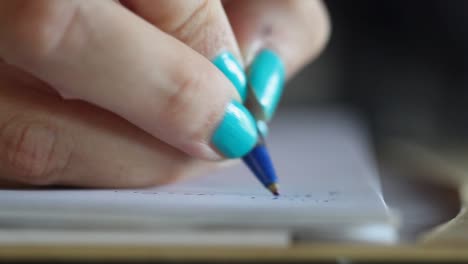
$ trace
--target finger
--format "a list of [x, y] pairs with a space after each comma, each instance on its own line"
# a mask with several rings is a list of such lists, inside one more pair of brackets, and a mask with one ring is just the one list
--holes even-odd
[[50, 84], [65, 98], [84, 100], [119, 115], [152, 135], [193, 156], [208, 159], [219, 159], [219, 153], [226, 157], [241, 157], [253, 147], [257, 139], [253, 117], [243, 106], [236, 102], [238, 95], [231, 83], [206, 59], [179, 41], [171, 37], [139, 18], [116, 2], [108, 1], [21, 0], [23, 1], [0, 1], [0, 54], [6, 61], [22, 68]]
[[246, 80], [243, 64], [240, 59], [241, 58], [238, 46], [232, 30], [221, 3], [219, 0], [122, 0], [121, 2], [137, 14], [160, 29], [180, 40], [213, 62], [231, 81], [244, 101], [247, 95]]
[[259, 0], [255, 1], [243, 0], [229, 1], [225, 4], [225, 8], [240, 46], [241, 51], [248, 66], [248, 81], [259, 100], [263, 109], [264, 119], [271, 119], [276, 109], [283, 90], [284, 79], [290, 77], [308, 62], [318, 55], [323, 48], [328, 38], [329, 28], [327, 13], [321, 1], [317, 0]]
[[205, 167], [207, 162], [198, 161], [143, 132], [117, 116], [88, 104], [81, 102], [65, 102], [57, 96], [30, 89], [30, 87], [2, 74], [0, 78], [0, 181], [3, 186], [16, 186], [13, 184], [44, 185], [60, 185], [90, 187], [138, 187], [162, 184], [179, 178], [188, 176]]

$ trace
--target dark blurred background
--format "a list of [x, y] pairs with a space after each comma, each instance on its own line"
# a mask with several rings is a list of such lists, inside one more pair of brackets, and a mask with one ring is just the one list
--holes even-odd
[[[295, 105], [318, 106], [333, 104], [344, 105], [356, 109], [367, 118], [378, 150], [380, 145], [388, 145], [387, 140], [398, 139], [423, 145], [443, 145], [453, 149], [463, 146], [468, 150], [468, 87], [468, 78], [466, 74], [468, 55], [468, 1], [460, 0], [443, 1], [439, 0], [418, 1], [328, 0], [326, 4], [329, 10], [332, 26], [331, 39], [323, 54], [289, 83], [284, 96], [283, 105]], [[395, 172], [392, 167], [381, 168], [384, 194], [389, 205], [399, 211], [403, 217], [402, 231], [403, 237], [410, 238], [432, 226], [445, 222], [454, 217], [459, 211], [459, 200], [456, 189], [422, 180], [411, 173]], [[407, 155], [401, 159], [408, 159]]]
[[436, 0], [424, 1], [382, 1], [360, 0], [355, 1], [329, 0], [325, 2], [329, 10], [332, 24], [331, 39], [323, 54], [314, 62], [289, 83], [283, 104], [316, 105], [340, 103], [358, 108], [368, 117], [378, 139], [389, 136], [408, 137], [423, 141], [460, 141], [468, 134], [468, 127], [465, 121], [468, 114], [468, 79], [465, 74], [466, 62], [468, 58], [468, 1], [459, 0], [445, 1]]

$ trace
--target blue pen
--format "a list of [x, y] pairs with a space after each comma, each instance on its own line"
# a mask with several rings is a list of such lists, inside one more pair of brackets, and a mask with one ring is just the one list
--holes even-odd
[[251, 111], [257, 121], [257, 128], [259, 139], [255, 147], [246, 155], [242, 159], [259, 181], [275, 196], [279, 196], [278, 180], [274, 166], [265, 143], [264, 135], [267, 129], [265, 120], [263, 121], [265, 115], [262, 111], [257, 97], [251, 88], [249, 89], [246, 104], [247, 108]]
[[276, 174], [273, 164], [267, 149], [262, 136], [259, 137], [261, 138], [252, 151], [242, 158], [244, 162], [254, 174], [259, 181], [273, 194], [276, 196], [279, 196], [278, 184], [278, 180]]
[[[256, 177], [268, 190], [276, 196], [279, 196], [278, 185], [278, 181], [274, 167], [266, 146], [264, 138], [267, 132], [267, 121], [270, 120], [277, 105], [280, 97], [284, 80], [284, 67], [280, 58], [271, 50], [266, 49], [258, 53], [250, 69], [249, 83], [247, 86], [247, 80], [242, 67], [233, 54], [229, 52], [223, 52], [216, 57], [213, 62], [228, 78], [236, 88], [242, 99], [246, 103], [246, 107], [252, 114], [256, 121], [256, 129], [258, 133], [258, 140], [254, 148], [242, 158], [244, 162]], [[221, 137], [218, 141], [223, 142]], [[259, 98], [263, 99], [260, 102]]]

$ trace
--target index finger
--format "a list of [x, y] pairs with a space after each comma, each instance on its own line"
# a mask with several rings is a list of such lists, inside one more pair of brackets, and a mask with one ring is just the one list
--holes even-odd
[[119, 115], [150, 134], [197, 158], [216, 159], [220, 157], [239, 157], [248, 152], [255, 144], [257, 136], [252, 115], [236, 101], [239, 97], [234, 87], [209, 61], [179, 41], [152, 26], [113, 1], [20, 0], [22, 1], [0, 1], [0, 56], [52, 85], [64, 98], [84, 100]]
[[183, 42], [213, 62], [230, 80], [234, 85], [244, 101], [247, 96], [246, 75], [245, 77], [244, 68], [238, 45], [230, 24], [220, 1], [218, 0], [122, 0], [120, 1], [137, 14], [160, 29]]

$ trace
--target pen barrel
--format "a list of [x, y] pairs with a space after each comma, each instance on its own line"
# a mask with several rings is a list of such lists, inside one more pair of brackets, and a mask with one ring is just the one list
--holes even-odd
[[277, 178], [275, 170], [271, 160], [268, 153], [267, 149], [264, 144], [258, 144], [249, 154], [243, 157], [244, 162], [254, 173], [257, 179], [267, 188], [271, 185], [277, 183]]
[[263, 110], [264, 109], [258, 99], [258, 98], [252, 88], [248, 89], [248, 93], [247, 98], [245, 103], [246, 107], [251, 113], [256, 121], [256, 126], [260, 136], [259, 139], [259, 144], [263, 144], [265, 136], [266, 138], [268, 134], [268, 121], [267, 116]]
[[255, 118], [258, 135], [258, 141], [256, 145], [250, 153], [243, 157], [243, 161], [249, 168], [264, 187], [268, 189], [275, 196], [279, 195], [277, 187], [277, 176], [271, 159], [266, 146], [264, 138], [267, 136], [268, 132], [267, 120], [267, 115], [264, 113], [263, 108], [252, 88], [250, 87], [245, 105]]
[[251, 86], [248, 90], [248, 94], [245, 103], [246, 107], [252, 114], [257, 121], [261, 121], [262, 122], [267, 123], [267, 116], [265, 112], [264, 113], [263, 108], [257, 96]]

